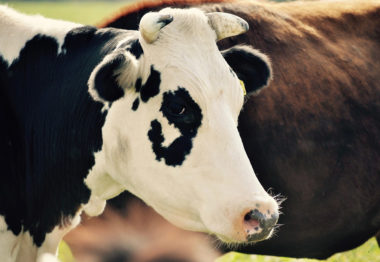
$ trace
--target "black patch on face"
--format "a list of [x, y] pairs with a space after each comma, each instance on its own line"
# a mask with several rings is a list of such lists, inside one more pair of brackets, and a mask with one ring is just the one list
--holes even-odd
[[111, 101], [109, 102], [115, 101], [120, 98], [124, 95], [124, 91], [122, 87], [118, 84], [117, 79], [118, 75], [115, 75], [114, 72], [123, 65], [126, 61], [126, 57], [121, 53], [114, 56], [112, 60], [108, 61], [105, 65], [102, 66], [96, 74], [94, 81], [94, 86], [99, 96], [106, 101]]
[[[163, 94], [163, 101], [160, 110], [163, 114], [168, 120], [170, 124], [174, 124], [174, 126], [180, 130], [181, 134], [186, 135], [190, 137], [195, 137], [197, 131], [201, 123], [202, 116], [200, 107], [198, 105], [191, 97], [187, 90], [179, 86], [175, 92], [168, 91]], [[179, 114], [182, 111], [184, 113]], [[180, 108], [184, 108], [182, 110]]]
[[152, 64], [150, 74], [146, 82], [141, 88], [140, 93], [142, 101], [146, 103], [149, 99], [159, 94], [159, 87], [161, 82], [160, 73], [154, 69], [153, 65]]
[[167, 147], [161, 146], [165, 139], [162, 133], [162, 126], [158, 120], [153, 120], [151, 123], [151, 128], [148, 133], [148, 137], [152, 143], [153, 150], [156, 155], [156, 160], [160, 161], [163, 157], [165, 160], [165, 164], [173, 166], [181, 165], [185, 159], [185, 156], [190, 153], [192, 146], [192, 140], [182, 136], [176, 139]]
[[199, 107], [184, 88], [179, 87], [175, 92], [168, 91], [163, 94], [163, 101], [160, 110], [167, 119], [169, 123], [173, 125], [180, 130], [181, 135], [172, 142], [168, 147], [162, 146], [162, 144], [165, 140], [164, 136], [162, 132], [162, 127], [158, 120], [153, 120], [151, 123], [151, 128], [148, 133], [148, 137], [152, 143], [152, 148], [156, 156], [156, 160], [161, 161], [162, 157], [164, 159], [166, 164], [172, 166], [182, 165], [187, 155], [191, 152], [192, 146], [192, 139], [196, 136], [198, 128], [201, 124], [202, 116], [201, 110]]
[[135, 88], [136, 92], [140, 92], [142, 83], [142, 79], [140, 78], [138, 78], [135, 84]]
[[137, 110], [139, 105], [139, 100], [140, 102], [139, 98], [136, 98], [133, 103], [132, 108], [133, 111], [136, 111]]
[[126, 50], [133, 54], [136, 58], [137, 59], [139, 59], [142, 54], [143, 54], [143, 50], [140, 43], [138, 39], [135, 39], [137, 40], [133, 40], [130, 44], [130, 48], [129, 46]]
[[84, 183], [84, 179], [95, 162], [94, 153], [102, 148], [102, 128], [106, 114], [101, 111], [103, 104], [93, 101], [88, 92], [87, 81], [92, 71], [125, 35], [125, 31], [113, 29], [96, 30], [90, 27], [84, 27], [73, 30], [67, 34], [62, 48], [63, 52], [58, 55], [58, 44], [55, 38], [44, 35], [37, 35], [26, 43], [17, 59], [9, 65], [0, 57], [0, 96], [3, 100], [0, 104], [0, 121], [3, 125], [0, 129], [0, 165], [2, 169], [0, 173], [0, 215], [4, 216], [9, 229], [17, 236], [22, 230], [30, 233], [36, 245], [41, 246], [47, 233], [52, 231], [55, 226], [63, 225], [68, 218], [76, 214], [81, 205], [88, 202], [90, 191]]

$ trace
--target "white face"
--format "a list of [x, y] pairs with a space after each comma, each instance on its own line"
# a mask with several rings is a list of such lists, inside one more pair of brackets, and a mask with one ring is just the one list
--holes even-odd
[[[275, 200], [267, 194], [260, 184], [255, 175], [245, 151], [237, 129], [237, 119], [243, 105], [244, 95], [239, 80], [222, 56], [215, 42], [215, 33], [208, 23], [205, 15], [197, 10], [169, 10], [165, 8], [164, 12], [171, 12], [174, 18], [169, 25], [162, 29], [158, 38], [154, 43], [148, 43], [144, 38], [140, 37], [143, 55], [133, 62], [137, 81], [132, 88], [125, 89], [124, 95], [110, 106], [103, 130], [103, 147], [101, 151], [103, 170], [126, 189], [139, 197], [174, 224], [186, 229], [211, 233], [228, 242], [258, 241], [269, 237], [278, 217], [278, 206]], [[119, 78], [120, 85], [128, 85], [125, 79], [132, 73], [121, 71]]]

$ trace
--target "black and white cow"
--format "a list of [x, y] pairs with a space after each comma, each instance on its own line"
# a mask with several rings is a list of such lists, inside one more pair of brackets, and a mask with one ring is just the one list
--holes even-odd
[[[1, 100], [0, 163], [2, 167], [0, 189], [0, 261], [41, 261], [53, 259], [59, 242], [63, 235], [80, 222], [80, 213], [84, 210], [90, 215], [98, 215], [103, 211], [106, 200], [126, 190], [138, 196], [174, 224], [187, 229], [212, 233], [227, 243], [243, 243], [269, 238], [278, 219], [278, 204], [260, 185], [247, 157], [237, 130], [237, 121], [244, 99], [242, 87], [235, 73], [244, 74], [244, 70], [238, 66], [231, 69], [217, 48], [216, 40], [245, 32], [248, 26], [244, 20], [232, 15], [221, 13], [206, 14], [196, 9], [183, 10], [169, 9], [145, 15], [141, 21], [139, 32], [114, 29], [102, 29], [34, 16], [27, 16], [0, 5], [0, 84]], [[256, 78], [246, 81], [247, 91], [252, 93], [267, 85], [271, 72], [268, 61], [262, 53], [245, 47], [235, 47], [227, 53], [256, 64]]]

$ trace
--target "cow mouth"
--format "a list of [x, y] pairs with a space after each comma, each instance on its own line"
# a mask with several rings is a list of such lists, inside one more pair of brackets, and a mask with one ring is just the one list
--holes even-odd
[[252, 234], [247, 237], [248, 242], [250, 243], [254, 243], [265, 240], [269, 239], [273, 234], [274, 230], [274, 228], [269, 228], [271, 229], [262, 229], [262, 231], [258, 233]]
[[253, 234], [248, 236], [244, 239], [241, 240], [233, 239], [224, 235], [218, 234], [214, 234], [218, 240], [219, 240], [221, 245], [224, 246], [231, 248], [232, 247], [239, 247], [247, 245], [253, 245], [258, 242], [266, 240], [272, 237], [273, 235], [274, 229], [272, 228], [268, 230], [263, 230], [258, 233]]

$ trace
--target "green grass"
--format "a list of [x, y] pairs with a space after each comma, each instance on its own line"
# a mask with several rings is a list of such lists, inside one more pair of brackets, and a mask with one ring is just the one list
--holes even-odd
[[65, 241], [61, 241], [58, 248], [58, 259], [62, 262], [75, 262], [75, 260], [72, 253], [70, 248]]
[[6, 4], [24, 13], [33, 14], [39, 14], [48, 17], [58, 19], [66, 20], [83, 24], [93, 25], [116, 12], [119, 8], [135, 1], [129, 0], [123, 1], [97, 2], [81, 2], [77, 1], [63, 2], [37, 2], [31, 1], [25, 2], [13, 1], [9, 2], [0, 0], [0, 4]]
[[[0, 1], [0, 5], [6, 3], [10, 6], [22, 12], [32, 14], [39, 14], [53, 18], [67, 20], [84, 24], [95, 24], [116, 11], [120, 8], [120, 7], [134, 1], [128, 0], [120, 2], [76, 2], [73, 1], [69, 2], [13, 2]], [[380, 250], [374, 238], [373, 238], [361, 246], [351, 251], [340, 253], [331, 257], [325, 261], [332, 262], [380, 262]], [[246, 255], [235, 253], [230, 253], [220, 258], [215, 262], [314, 262], [319, 260], [303, 259], [297, 259], [289, 258], [254, 255]], [[65, 244], [61, 244], [60, 249], [60, 257], [63, 262], [72, 262], [73, 260], [70, 250]]]
[[348, 251], [336, 254], [326, 260], [304, 259], [299, 259], [280, 257], [269, 256], [255, 255], [245, 255], [233, 252], [227, 254], [219, 258], [214, 262], [319, 262], [323, 261], [330, 262], [380, 262], [380, 249], [377, 243], [375, 238], [372, 238], [358, 248]]

